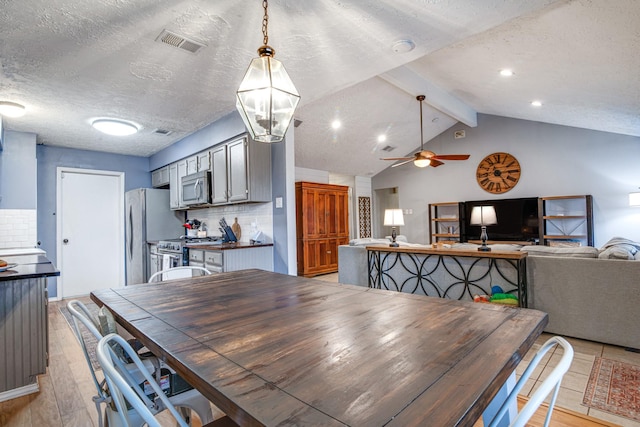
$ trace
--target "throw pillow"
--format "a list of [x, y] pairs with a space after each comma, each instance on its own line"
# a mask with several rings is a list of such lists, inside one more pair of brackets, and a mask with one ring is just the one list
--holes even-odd
[[634, 255], [629, 250], [622, 246], [626, 245], [619, 246], [615, 246], [609, 247], [604, 250], [600, 252], [598, 258], [603, 259], [613, 259], [630, 260], [634, 260]]

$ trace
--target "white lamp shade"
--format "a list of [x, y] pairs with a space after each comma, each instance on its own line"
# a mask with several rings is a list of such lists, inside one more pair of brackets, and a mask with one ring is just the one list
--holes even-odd
[[640, 192], [631, 192], [633, 193], [629, 193], [629, 205], [632, 206], [636, 207], [640, 207]]
[[493, 206], [474, 206], [471, 213], [470, 224], [473, 225], [481, 225], [479, 226], [496, 225], [497, 223], [497, 219], [495, 209]]
[[252, 60], [246, 73], [237, 91], [237, 99], [236, 106], [246, 126], [254, 140], [269, 143], [282, 141], [291, 122], [300, 97], [294, 85], [281, 62], [266, 54]]
[[384, 217], [384, 226], [404, 226], [403, 214], [401, 209], [386, 209]]

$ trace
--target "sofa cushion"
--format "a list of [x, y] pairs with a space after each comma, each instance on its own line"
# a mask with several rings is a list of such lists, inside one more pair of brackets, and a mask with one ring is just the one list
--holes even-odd
[[556, 247], [533, 245], [528, 246], [523, 246], [520, 250], [527, 253], [532, 256], [568, 257], [577, 258], [597, 258], [599, 253], [598, 249], [590, 246], [572, 247]]
[[362, 238], [358, 239], [352, 239], [349, 243], [350, 246], [364, 246], [380, 244], [389, 244], [390, 240], [385, 239], [381, 238]]

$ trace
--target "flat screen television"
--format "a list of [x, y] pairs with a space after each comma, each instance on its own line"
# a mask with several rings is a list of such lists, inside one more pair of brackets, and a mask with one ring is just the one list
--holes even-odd
[[461, 219], [461, 241], [480, 240], [481, 226], [470, 224], [471, 213], [474, 206], [494, 206], [498, 224], [487, 226], [488, 241], [520, 241], [535, 242], [539, 237], [538, 197], [531, 198], [506, 199], [462, 202], [460, 207]]

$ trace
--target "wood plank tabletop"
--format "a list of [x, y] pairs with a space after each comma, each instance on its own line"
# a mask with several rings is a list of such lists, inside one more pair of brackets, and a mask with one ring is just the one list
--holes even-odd
[[547, 322], [547, 315], [539, 311], [457, 301], [344, 285], [256, 270], [235, 272], [92, 292], [91, 297], [97, 304], [107, 306], [122, 325], [240, 425], [318, 425], [389, 426], [428, 425], [441, 426], [472, 425], [542, 331]]

